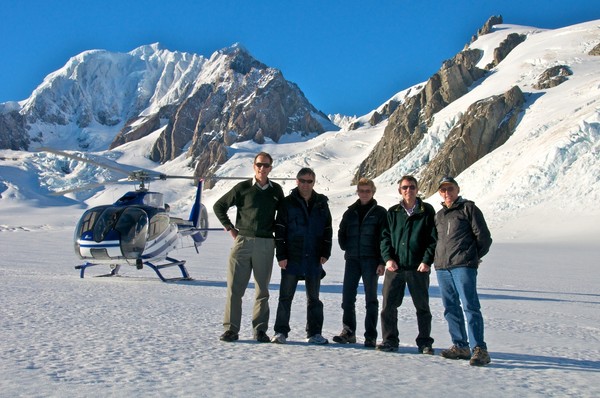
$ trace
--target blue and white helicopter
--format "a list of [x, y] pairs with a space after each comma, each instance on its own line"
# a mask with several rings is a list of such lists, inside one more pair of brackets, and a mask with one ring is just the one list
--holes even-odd
[[[112, 182], [135, 182], [140, 184], [136, 190], [128, 192], [112, 204], [97, 206], [86, 210], [75, 227], [74, 242], [75, 253], [85, 262], [74, 267], [79, 270], [81, 279], [89, 267], [104, 264], [110, 267], [110, 273], [102, 276], [117, 276], [122, 265], [131, 265], [141, 270], [145, 265], [153, 270], [163, 282], [186, 280], [192, 280], [185, 266], [185, 260], [178, 260], [171, 257], [167, 253], [179, 248], [186, 247], [182, 241], [186, 239], [192, 239], [189, 246], [193, 245], [198, 253], [210, 230], [222, 231], [222, 228], [209, 228], [207, 211], [201, 200], [204, 180], [186, 176], [171, 176], [148, 170], [137, 170], [130, 172], [122, 168], [109, 165], [76, 155], [48, 148], [40, 148], [40, 150], [80, 161], [89, 163], [128, 175], [126, 179], [120, 179]], [[180, 178], [197, 180], [196, 195], [188, 220], [170, 216], [168, 206], [164, 202], [162, 193], [150, 191], [147, 187], [150, 181], [171, 179]], [[182, 277], [166, 278], [161, 271], [166, 267], [179, 267]], [[111, 181], [54, 193], [60, 195], [112, 183]]]

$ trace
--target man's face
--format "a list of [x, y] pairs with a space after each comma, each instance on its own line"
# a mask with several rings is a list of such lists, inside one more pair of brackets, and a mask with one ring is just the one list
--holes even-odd
[[448, 206], [455, 202], [459, 195], [460, 188], [454, 184], [450, 183], [445, 183], [440, 187], [438, 191], [444, 202]]
[[301, 196], [305, 197], [309, 197], [312, 193], [315, 181], [313, 176], [309, 174], [299, 176], [296, 180], [298, 189]]
[[264, 181], [267, 177], [271, 170], [272, 166], [269, 158], [261, 155], [257, 157], [254, 163], [254, 167], [255, 175], [256, 179], [259, 180]]
[[416, 184], [412, 181], [408, 180], [401, 180], [398, 189], [404, 201], [408, 203], [412, 203], [416, 199], [417, 193], [417, 188]]
[[357, 188], [357, 192], [359, 199], [362, 204], [365, 204], [369, 202], [373, 198], [374, 194], [374, 193], [370, 185], [359, 185]]

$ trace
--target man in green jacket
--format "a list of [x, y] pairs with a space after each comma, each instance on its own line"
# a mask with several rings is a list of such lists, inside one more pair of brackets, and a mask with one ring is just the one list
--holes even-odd
[[[227, 275], [227, 298], [223, 324], [225, 331], [220, 337], [221, 341], [232, 342], [238, 340], [242, 313], [242, 299], [248, 284], [252, 272], [256, 286], [255, 300], [252, 320], [255, 339], [259, 342], [271, 342], [267, 334], [269, 315], [269, 292], [268, 287], [272, 274], [274, 250], [274, 222], [276, 211], [284, 196], [281, 186], [269, 179], [268, 175], [272, 168], [272, 158], [268, 153], [260, 152], [254, 159], [255, 178], [240, 182], [218, 200], [213, 207], [215, 215], [235, 240], [230, 254]], [[234, 205], [237, 209], [235, 226], [227, 215], [228, 209]]]
[[398, 320], [398, 308], [402, 303], [407, 284], [414, 305], [417, 311], [418, 334], [416, 341], [419, 352], [432, 355], [434, 352], [432, 346], [434, 340], [430, 337], [432, 316], [429, 305], [429, 285], [430, 268], [433, 262], [436, 242], [436, 233], [434, 221], [435, 211], [432, 206], [417, 197], [418, 185], [416, 178], [409, 175], [402, 177], [399, 183], [399, 192], [402, 198], [401, 203], [388, 209], [386, 226], [383, 230], [380, 248], [386, 267], [383, 289], [383, 300], [381, 316], [383, 342], [376, 347], [380, 351], [393, 352], [398, 350], [399, 341]]

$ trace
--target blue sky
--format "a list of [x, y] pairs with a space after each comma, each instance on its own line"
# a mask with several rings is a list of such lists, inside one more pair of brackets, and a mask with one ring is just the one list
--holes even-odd
[[513, 0], [477, 1], [455, 0], [440, 1], [416, 0], [379, 1], [337, 0], [194, 1], [84, 0], [39, 1], [3, 0], [0, 30], [0, 102], [25, 100], [48, 74], [62, 67], [69, 58], [85, 50], [102, 49], [117, 52], [127, 52], [141, 45], [159, 42], [168, 50], [190, 52], [208, 57], [215, 51], [239, 42], [258, 60], [282, 71], [285, 77], [299, 85], [311, 103], [326, 114], [362, 115], [377, 107], [398, 91], [425, 80], [439, 69], [442, 62], [458, 53], [491, 15], [503, 15], [504, 23], [552, 29], [600, 18], [600, 8], [596, 0]]

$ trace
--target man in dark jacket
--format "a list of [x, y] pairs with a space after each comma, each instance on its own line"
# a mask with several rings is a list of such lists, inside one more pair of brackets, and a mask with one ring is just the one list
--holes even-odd
[[[460, 188], [453, 177], [444, 177], [440, 182], [438, 190], [443, 200], [442, 209], [437, 212], [435, 219], [438, 241], [435, 253], [435, 268], [443, 304], [445, 309], [444, 315], [448, 323], [453, 346], [441, 353], [443, 357], [451, 359], [469, 359], [472, 366], [485, 366], [491, 361], [484, 338], [484, 325], [477, 292], [477, 270], [483, 256], [488, 253], [492, 242], [491, 235], [481, 211], [474, 203], [459, 196]], [[465, 325], [463, 305], [468, 325], [468, 334]]]
[[435, 211], [432, 206], [417, 197], [418, 187], [417, 180], [412, 176], [403, 176], [399, 182], [398, 190], [402, 198], [401, 203], [390, 208], [387, 214], [387, 224], [382, 233], [381, 246], [381, 253], [386, 265], [386, 269], [383, 287], [383, 302], [381, 316], [383, 342], [377, 346], [378, 350], [388, 352], [397, 351], [399, 343], [398, 318], [398, 308], [402, 303], [407, 284], [416, 311], [418, 330], [416, 343], [420, 353], [433, 355], [433, 339], [430, 335], [432, 317], [429, 304], [430, 265], [432, 264], [436, 242], [434, 221]]
[[[240, 182], [218, 200], [213, 207], [214, 213], [234, 240], [229, 259], [227, 275], [227, 298], [223, 324], [225, 331], [220, 337], [221, 341], [232, 342], [238, 340], [242, 313], [242, 299], [251, 275], [253, 273], [256, 286], [255, 302], [252, 320], [255, 339], [260, 342], [271, 342], [267, 334], [269, 315], [269, 286], [273, 265], [274, 241], [273, 237], [275, 213], [284, 196], [281, 186], [267, 178], [272, 168], [272, 158], [268, 153], [260, 152], [254, 159], [255, 178]], [[235, 226], [227, 215], [228, 209], [233, 206], [237, 208]]]
[[387, 214], [386, 209], [378, 205], [374, 197], [377, 188], [371, 179], [361, 178], [357, 185], [357, 192], [359, 199], [346, 210], [342, 217], [338, 233], [338, 240], [340, 247], [345, 253], [345, 265], [342, 300], [343, 316], [343, 329], [340, 335], [332, 337], [335, 342], [344, 344], [356, 342], [356, 315], [355, 306], [359, 282], [362, 278], [365, 294], [366, 314], [364, 323], [365, 327], [364, 340], [365, 347], [375, 347], [377, 336], [377, 323], [379, 304], [377, 296], [378, 286], [378, 279], [384, 272], [384, 264], [380, 252], [380, 242], [381, 232], [385, 224]]
[[332, 220], [327, 197], [314, 191], [315, 173], [311, 168], [302, 168], [298, 173], [296, 179], [297, 186], [284, 200], [277, 213], [275, 232], [276, 258], [281, 269], [281, 280], [278, 306], [274, 330], [276, 332], [271, 341], [275, 343], [285, 343], [290, 329], [291, 306], [299, 279], [304, 279], [307, 297], [307, 322], [306, 326], [307, 342], [315, 344], [327, 344], [328, 340], [322, 336], [323, 316], [323, 303], [319, 300], [320, 281], [324, 272], [323, 265], [331, 255], [332, 241]]

